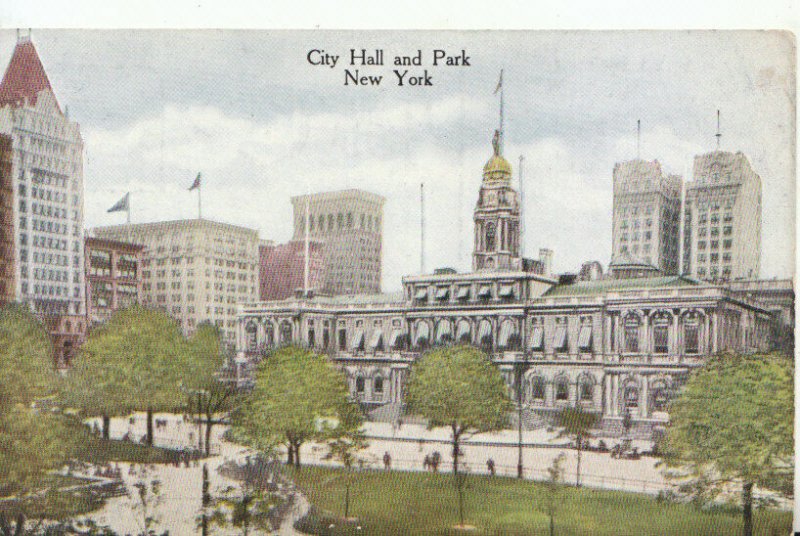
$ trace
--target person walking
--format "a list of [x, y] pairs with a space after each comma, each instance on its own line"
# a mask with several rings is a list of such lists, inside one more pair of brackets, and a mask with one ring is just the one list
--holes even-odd
[[383, 457], [383, 461], [385, 470], [388, 471], [391, 469], [391, 457], [388, 451], [386, 451]]
[[487, 468], [490, 476], [495, 476], [495, 463], [493, 459], [489, 458], [487, 461]]

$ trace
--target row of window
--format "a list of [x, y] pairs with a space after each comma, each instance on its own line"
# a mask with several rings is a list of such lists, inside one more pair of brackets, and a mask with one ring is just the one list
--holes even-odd
[[[338, 214], [314, 215], [309, 215], [309, 231], [312, 232], [331, 232], [335, 230], [354, 229], [354, 216], [352, 212], [343, 213], [339, 212]], [[380, 232], [380, 216], [360, 214], [360, 229], [372, 232]], [[305, 215], [300, 215], [297, 219], [296, 227], [300, 233], [305, 233]]]

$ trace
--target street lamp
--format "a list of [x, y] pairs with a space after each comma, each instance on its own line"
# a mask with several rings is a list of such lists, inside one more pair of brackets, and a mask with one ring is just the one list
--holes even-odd
[[522, 396], [523, 392], [522, 381], [524, 373], [528, 369], [527, 355], [523, 344], [522, 361], [518, 360], [515, 363], [515, 377], [517, 401], [518, 423], [518, 453], [517, 478], [523, 478], [523, 452], [522, 423]]

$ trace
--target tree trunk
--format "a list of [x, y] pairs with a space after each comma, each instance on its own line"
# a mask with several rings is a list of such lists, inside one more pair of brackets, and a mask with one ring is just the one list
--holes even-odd
[[576, 487], [580, 487], [580, 471], [581, 465], [582, 443], [582, 437], [579, 435], [577, 439], [577, 457], [576, 480]]
[[202, 514], [202, 519], [201, 530], [202, 536], [208, 536], [208, 525], [207, 510], [210, 505], [211, 501], [209, 490], [210, 485], [209, 480], [208, 467], [204, 462], [202, 470], [202, 505], [203, 509]]
[[459, 509], [459, 516], [460, 524], [463, 528], [464, 524], [464, 507], [463, 486], [463, 482], [458, 482], [462, 477], [458, 475], [455, 475], [456, 480], [458, 489]]
[[554, 536], [555, 532], [554, 531], [554, 517], [552, 513], [551, 512], [550, 519], [550, 536]]
[[753, 483], [751, 482], [743, 482], [743, 536], [752, 536], [752, 503], [753, 495], [752, 497]]
[[108, 440], [110, 437], [110, 417], [104, 414], [102, 417], [102, 438]]
[[346, 483], [346, 487], [345, 506], [345, 512], [344, 516], [346, 520], [347, 519], [349, 515], [349, 502], [350, 486], [349, 479]]
[[147, 445], [152, 446], [153, 444], [153, 411], [150, 407], [147, 410], [147, 420], [146, 443]]
[[211, 440], [212, 423], [212, 419], [210, 416], [206, 422], [205, 439], [205, 445], [206, 457], [211, 455], [210, 449], [211, 450], [210, 444]]
[[294, 465], [294, 454], [293, 445], [290, 441], [287, 447], [287, 465], [292, 466]]
[[295, 443], [295, 455], [294, 460], [296, 469], [301, 467], [300, 455], [300, 451], [301, 441], [300, 443], [299, 441]]
[[452, 452], [453, 460], [453, 471], [454, 475], [458, 476], [458, 464], [460, 453], [460, 447], [459, 442], [460, 438], [460, 434], [455, 426], [452, 427], [453, 439], [453, 454]]

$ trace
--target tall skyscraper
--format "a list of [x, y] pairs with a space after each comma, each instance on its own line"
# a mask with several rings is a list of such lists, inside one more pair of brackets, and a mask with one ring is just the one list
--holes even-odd
[[7, 135], [0, 135], [0, 305], [13, 300], [15, 296], [14, 243], [14, 190], [12, 184], [12, 168], [13, 154], [11, 137]]
[[224, 343], [234, 343], [236, 307], [237, 303], [258, 301], [259, 252], [258, 231], [234, 225], [201, 219], [136, 224], [125, 224], [94, 229], [95, 237], [143, 245], [144, 249], [141, 254], [142, 304], [162, 309], [180, 323], [185, 334], [192, 334], [199, 323], [209, 322], [221, 329]]
[[684, 213], [684, 271], [699, 279], [717, 281], [758, 278], [760, 266], [761, 226], [761, 179], [752, 168], [746, 156], [740, 152], [734, 153], [717, 150], [694, 157], [693, 181], [687, 184]]
[[676, 175], [665, 175], [658, 161], [635, 160], [616, 163], [613, 172], [612, 261], [631, 260], [654, 266], [666, 274], [677, 274], [679, 266], [680, 205], [682, 178]]
[[20, 37], [0, 86], [0, 133], [11, 135], [13, 150], [12, 173], [15, 198], [14, 206], [16, 279], [15, 298], [30, 305], [36, 313], [52, 315], [85, 315], [83, 235], [83, 143], [77, 123], [70, 121], [59, 105], [35, 48], [29, 37]]
[[324, 283], [320, 292], [332, 295], [370, 293], [380, 293], [382, 265], [383, 206], [386, 200], [381, 196], [361, 190], [352, 189], [292, 197], [294, 216], [294, 241], [303, 241], [305, 237], [306, 205], [308, 200], [309, 239], [324, 243]]

